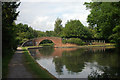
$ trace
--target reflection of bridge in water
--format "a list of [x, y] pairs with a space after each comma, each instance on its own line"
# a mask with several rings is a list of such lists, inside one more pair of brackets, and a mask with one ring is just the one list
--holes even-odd
[[[73, 51], [78, 49], [76, 48], [54, 48], [54, 52], [49, 56], [59, 56], [59, 57], [63, 55], [61, 54], [65, 51]], [[42, 56], [44, 55], [40, 53], [39, 49], [36, 49], [36, 54], [37, 52], [36, 57], [38, 57]]]
[[[82, 49], [80, 48], [53, 48], [54, 50], [51, 55], [48, 56], [51, 56], [56, 57], [57, 56], [61, 57], [63, 52], [66, 51], [67, 52], [74, 51], [78, 49]], [[103, 52], [105, 52], [106, 47], [91, 47], [89, 48], [81, 48], [83, 49], [87, 49], [84, 51], [88, 50], [86, 51], [92, 51], [93, 53], [96, 52], [100, 52], [98, 51]], [[38, 53], [34, 55], [37, 57], [44, 56], [44, 53], [41, 53], [38, 48], [37, 50], [36, 48], [35, 53]]]

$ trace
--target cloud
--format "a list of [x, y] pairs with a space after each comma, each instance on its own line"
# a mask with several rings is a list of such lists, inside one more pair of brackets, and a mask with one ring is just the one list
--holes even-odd
[[52, 20], [51, 22], [51, 17], [47, 16], [39, 16], [34, 20], [33, 21], [31, 24], [31, 26], [35, 29], [43, 31], [52, 30], [54, 29], [54, 24]]
[[18, 11], [20, 11], [19, 17], [18, 18], [16, 22], [17, 24], [20, 23], [27, 24], [37, 30], [46, 31], [46, 30], [51, 31], [49, 30], [54, 30], [54, 25], [55, 21], [58, 17], [62, 19], [62, 21], [63, 27], [67, 21], [67, 20], [74, 19], [80, 20], [83, 24], [83, 25], [87, 26], [87, 21], [86, 23], [87, 15], [91, 12], [87, 10], [86, 9], [85, 5], [82, 4], [85, 2], [76, 3], [78, 2], [71, 3], [73, 2], [59, 2], [61, 3], [57, 2], [51, 3], [49, 1], [47, 2], [32, 2], [34, 3], [28, 2], [22, 2], [19, 8], [18, 7]]
[[87, 26], [89, 24], [86, 23], [87, 19], [87, 14], [82, 14], [82, 15], [78, 13], [74, 13], [76, 14], [64, 14], [62, 15], [63, 23], [64, 24], [66, 24], [67, 20], [76, 20], [74, 19], [79, 20], [80, 20], [83, 25]]

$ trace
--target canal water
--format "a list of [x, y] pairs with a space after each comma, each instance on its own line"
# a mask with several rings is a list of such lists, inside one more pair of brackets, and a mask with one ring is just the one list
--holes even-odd
[[53, 75], [58, 78], [91, 78], [99, 78], [97, 77], [104, 78], [120, 78], [120, 55], [119, 51], [114, 48], [97, 47], [87, 48], [59, 48], [43, 47], [44, 48], [34, 49], [29, 49], [30, 52], [33, 57], [41, 66], [47, 70]]

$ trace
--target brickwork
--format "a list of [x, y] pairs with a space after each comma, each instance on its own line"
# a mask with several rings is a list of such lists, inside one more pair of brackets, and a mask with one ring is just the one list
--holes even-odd
[[37, 38], [33, 40], [33, 46], [39, 46], [39, 43], [44, 40], [50, 40], [54, 43], [54, 47], [65, 47], [78, 46], [74, 44], [70, 44], [66, 43], [68, 44], [63, 44], [62, 42], [62, 38], [56, 37], [39, 37], [41, 38]]
[[34, 42], [34, 46], [39, 46], [39, 43], [44, 40], [51, 40], [54, 44], [55, 48], [57, 46], [61, 46], [62, 44], [62, 39], [58, 37], [40, 37], [42, 38], [37, 38], [33, 40]]

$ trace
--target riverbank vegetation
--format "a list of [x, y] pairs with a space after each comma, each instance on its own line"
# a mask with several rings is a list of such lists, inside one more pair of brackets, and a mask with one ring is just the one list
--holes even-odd
[[84, 45], [86, 43], [84, 42], [79, 38], [70, 38], [68, 39], [63, 39], [62, 41], [64, 44], [67, 43], [75, 44], [80, 45]]
[[118, 2], [95, 2], [85, 3], [85, 4], [88, 10], [89, 8], [91, 13], [88, 16], [87, 20], [89, 24], [89, 27], [91, 30], [97, 32], [94, 35], [94, 37], [97, 37], [98, 39], [102, 38], [109, 42], [113, 42], [117, 44], [116, 45], [120, 47], [120, 1]]
[[25, 47], [21, 49], [25, 50], [24, 51], [24, 57], [25, 63], [24, 63], [27, 67], [29, 70], [30, 71], [35, 75], [36, 75], [37, 78], [42, 78], [40, 79], [45, 78], [43, 79], [47, 78], [51, 80], [58, 80], [46, 70], [39, 65], [32, 57], [26, 47]]

